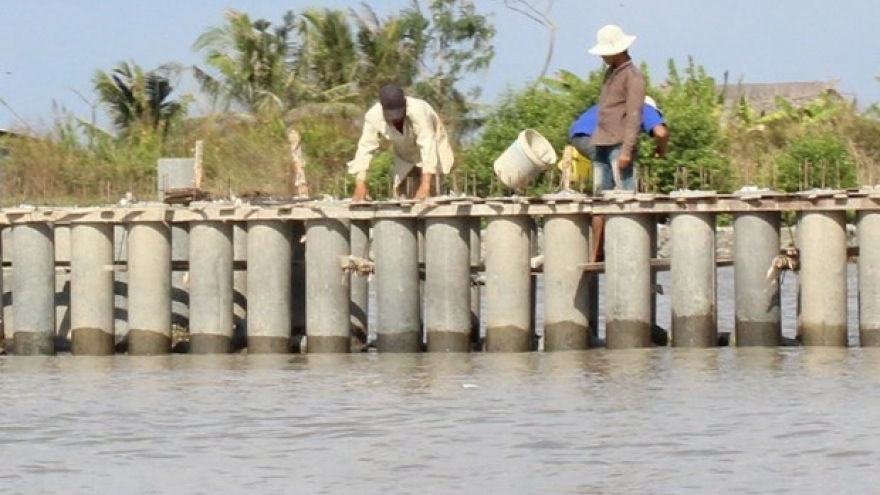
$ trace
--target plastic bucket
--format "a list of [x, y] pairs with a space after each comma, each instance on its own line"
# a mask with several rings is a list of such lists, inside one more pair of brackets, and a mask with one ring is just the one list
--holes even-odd
[[541, 173], [549, 167], [553, 166], [557, 160], [556, 152], [550, 142], [534, 129], [526, 129], [519, 134], [515, 142], [496, 159], [493, 166], [496, 176], [508, 187], [514, 189], [521, 189], [525, 187]]

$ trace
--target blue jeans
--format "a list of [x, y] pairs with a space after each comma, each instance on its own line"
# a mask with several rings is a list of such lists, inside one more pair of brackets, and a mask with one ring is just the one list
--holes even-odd
[[596, 155], [596, 147], [591, 142], [591, 138], [589, 135], [580, 134], [573, 136], [570, 140], [570, 144], [583, 156], [587, 158], [591, 161], [595, 161]]
[[621, 151], [622, 145], [618, 144], [609, 146], [601, 145], [595, 147], [595, 159], [593, 159], [593, 195], [600, 195], [604, 191], [608, 191], [616, 189], [632, 191], [636, 190], [636, 176], [635, 172], [636, 164], [636, 155], [633, 156], [633, 160], [630, 166], [624, 169], [617, 168], [617, 162]]

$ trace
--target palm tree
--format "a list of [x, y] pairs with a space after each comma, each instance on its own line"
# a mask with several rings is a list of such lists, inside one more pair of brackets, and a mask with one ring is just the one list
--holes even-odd
[[379, 88], [387, 84], [396, 84], [406, 87], [412, 86], [419, 71], [419, 61], [424, 51], [426, 31], [429, 23], [419, 11], [417, 2], [414, 2], [413, 7], [403, 10], [400, 16], [382, 20], [371, 7], [365, 5], [360, 13], [352, 12], [357, 28], [357, 44], [360, 55], [359, 67], [355, 77], [364, 102], [375, 100]]
[[179, 102], [168, 99], [174, 88], [169, 78], [168, 72], [164, 67], [147, 73], [136, 63], [121, 62], [109, 72], [97, 71], [93, 79], [95, 90], [98, 94], [102, 104], [108, 108], [113, 122], [117, 130], [125, 134], [137, 127], [145, 127], [155, 132], [161, 130], [163, 135], [167, 135], [172, 120], [181, 115], [186, 108]]
[[211, 28], [198, 37], [192, 48], [206, 51], [205, 63], [217, 72], [213, 75], [198, 67], [194, 67], [194, 73], [203, 90], [217, 102], [222, 103], [227, 109], [236, 106], [252, 114], [280, 114], [292, 106], [295, 100], [295, 81], [293, 70], [294, 45], [291, 36], [294, 30], [294, 13], [287, 11], [281, 25], [270, 31], [271, 23], [265, 20], [252, 21], [247, 14], [234, 10], [228, 10], [225, 14], [227, 25]]
[[358, 54], [353, 32], [344, 11], [327, 9], [320, 10], [310, 9], [301, 15], [298, 27], [302, 42], [298, 56], [297, 70], [300, 81], [305, 82], [311, 94], [306, 98], [315, 102], [342, 101], [350, 100], [357, 90], [353, 83], [356, 78], [358, 66]]

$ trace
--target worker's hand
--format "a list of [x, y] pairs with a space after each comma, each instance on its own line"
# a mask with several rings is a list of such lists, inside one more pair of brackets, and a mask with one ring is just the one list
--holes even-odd
[[413, 199], [417, 200], [421, 200], [425, 199], [431, 195], [431, 186], [435, 175], [430, 173], [422, 173], [419, 187], [415, 193]]
[[632, 165], [632, 157], [630, 153], [625, 153], [623, 152], [619, 154], [617, 161], [617, 165], [619, 169], [626, 169]]
[[352, 201], [355, 202], [368, 201], [372, 199], [369, 193], [367, 185], [365, 181], [356, 181], [356, 183], [352, 197]]

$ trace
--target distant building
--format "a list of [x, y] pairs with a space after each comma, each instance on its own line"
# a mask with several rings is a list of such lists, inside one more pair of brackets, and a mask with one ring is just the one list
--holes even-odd
[[26, 134], [18, 132], [6, 130], [7, 129], [0, 129], [0, 164], [9, 157], [9, 149], [6, 144], [8, 141], [15, 139], [36, 139]]
[[781, 97], [796, 107], [800, 107], [825, 96], [829, 96], [838, 99], [843, 99], [843, 95], [838, 91], [835, 83], [823, 82], [787, 82], [785, 83], [762, 83], [727, 85], [717, 87], [718, 93], [724, 97], [724, 113], [727, 114], [738, 105], [741, 100], [745, 99], [749, 107], [759, 115], [770, 113], [778, 109], [777, 97]]

